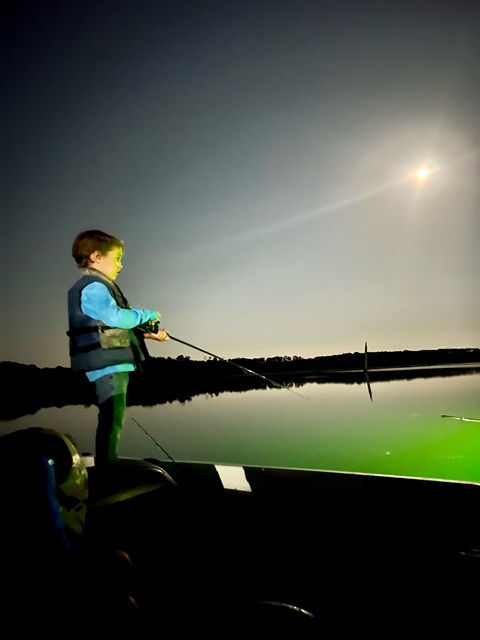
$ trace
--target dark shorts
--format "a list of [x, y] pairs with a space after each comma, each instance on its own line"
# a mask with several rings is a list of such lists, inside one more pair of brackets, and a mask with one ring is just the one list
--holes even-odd
[[116, 373], [108, 374], [98, 379], [94, 382], [96, 390], [98, 404], [101, 404], [111, 397], [117, 395], [126, 395], [129, 378], [129, 372], [118, 372]]

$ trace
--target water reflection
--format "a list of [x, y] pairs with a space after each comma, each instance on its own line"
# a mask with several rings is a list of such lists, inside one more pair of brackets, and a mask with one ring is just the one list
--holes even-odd
[[[320, 375], [293, 384], [292, 389], [300, 389], [302, 397], [283, 389], [262, 387], [262, 382], [247, 378], [250, 389], [238, 388], [239, 379], [224, 381], [222, 388], [206, 393], [185, 393], [182, 400], [129, 404], [120, 446], [120, 456], [260, 466], [317, 469], [480, 482], [480, 422], [479, 369], [469, 367], [446, 370], [371, 372], [369, 381], [373, 398], [372, 402], [363, 372], [350, 372], [346, 375]], [[96, 421], [96, 408], [92, 406], [65, 405], [40, 409], [33, 415], [24, 415], [1, 423], [2, 433], [31, 426], [54, 428], [73, 435], [81, 451], [92, 451]]]
[[[214, 377], [202, 375], [182, 375], [182, 369], [173, 376], [169, 367], [163, 377], [158, 371], [131, 374], [128, 395], [128, 405], [133, 406], [154, 406], [170, 403], [184, 403], [203, 395], [217, 396], [226, 393], [237, 394], [272, 388], [285, 390], [298, 396], [307, 395], [297, 390], [311, 384], [363, 385], [373, 402], [373, 385], [379, 382], [464, 376], [480, 373], [480, 365], [468, 363], [449, 366], [441, 365], [398, 367], [370, 369], [323, 370], [292, 373], [275, 373], [275, 382], [261, 375], [234, 375], [224, 374]], [[11, 367], [4, 369], [4, 379], [8, 380], [0, 408], [0, 420], [7, 421], [28, 415], [33, 415], [42, 409], [82, 405], [86, 407], [96, 404], [94, 390], [84, 375], [61, 367], [53, 369], [40, 369], [33, 365], [18, 365], [14, 363], [1, 363]], [[28, 393], [21, 396], [17, 393], [19, 388], [28, 389]], [[203, 365], [206, 363], [188, 363]]]

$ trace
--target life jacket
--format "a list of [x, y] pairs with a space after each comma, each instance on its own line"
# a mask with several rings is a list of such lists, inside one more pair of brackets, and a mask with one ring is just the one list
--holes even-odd
[[141, 363], [148, 355], [142, 334], [132, 329], [123, 329], [106, 326], [102, 321], [96, 320], [84, 314], [81, 309], [81, 292], [88, 285], [94, 282], [100, 282], [108, 288], [117, 305], [122, 308], [131, 308], [119, 287], [112, 281], [101, 273], [93, 269], [82, 269], [84, 274], [68, 291], [69, 330], [67, 334], [70, 340], [70, 356], [72, 369], [78, 371], [91, 371], [113, 365], [128, 363], [134, 364], [139, 368]]
[[[84, 533], [88, 494], [88, 473], [80, 455], [70, 437], [53, 430], [36, 427], [31, 427], [6, 434], [0, 438], [0, 462], [4, 485], [10, 483], [3, 490], [9, 494], [10, 504], [15, 506], [14, 513], [21, 514], [20, 521], [28, 526], [35, 536], [37, 518], [39, 526], [46, 530], [50, 527], [52, 531], [59, 529], [59, 518], [69, 541]], [[53, 467], [55, 487], [51, 496], [49, 486], [40, 487], [36, 472], [41, 469], [43, 460]], [[31, 502], [37, 494], [37, 502], [45, 505], [45, 511], [39, 512], [39, 504]], [[30, 522], [29, 509], [33, 518]], [[39, 491], [44, 491], [44, 495], [40, 496]]]

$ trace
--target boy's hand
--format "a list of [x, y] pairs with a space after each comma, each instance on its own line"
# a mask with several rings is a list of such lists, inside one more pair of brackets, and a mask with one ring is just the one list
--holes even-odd
[[143, 337], [146, 339], [151, 339], [159, 341], [165, 341], [170, 339], [168, 334], [166, 330], [162, 328], [161, 327], [157, 333], [144, 333]]

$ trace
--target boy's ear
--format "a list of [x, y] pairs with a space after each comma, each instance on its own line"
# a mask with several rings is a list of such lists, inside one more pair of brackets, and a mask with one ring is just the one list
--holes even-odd
[[94, 264], [100, 262], [102, 257], [103, 257], [102, 253], [98, 250], [95, 251], [91, 253], [89, 257], [89, 261]]

